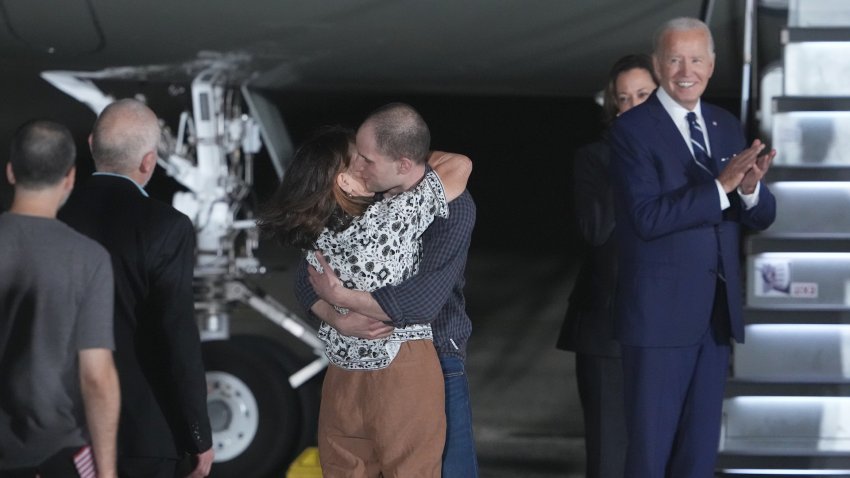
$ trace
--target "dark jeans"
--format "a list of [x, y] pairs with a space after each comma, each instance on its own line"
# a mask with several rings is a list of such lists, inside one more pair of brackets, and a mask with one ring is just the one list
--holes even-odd
[[446, 417], [446, 442], [443, 454], [442, 476], [446, 478], [478, 478], [478, 467], [473, 433], [471, 407], [468, 381], [465, 372], [463, 359], [455, 357], [441, 357], [440, 361], [443, 372], [445, 383]]

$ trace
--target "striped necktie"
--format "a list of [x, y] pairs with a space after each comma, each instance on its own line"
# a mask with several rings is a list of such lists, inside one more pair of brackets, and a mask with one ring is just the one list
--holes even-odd
[[707, 148], [702, 130], [697, 120], [695, 112], [688, 112], [686, 116], [689, 125], [690, 135], [690, 139], [694, 156], [698, 165], [714, 177], [714, 169], [713, 164], [707, 152]]

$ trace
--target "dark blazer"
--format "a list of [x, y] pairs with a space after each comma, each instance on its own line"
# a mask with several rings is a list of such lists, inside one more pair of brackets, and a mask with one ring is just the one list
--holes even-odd
[[[746, 211], [737, 191], [728, 195], [732, 207], [721, 212], [719, 194], [713, 177], [697, 165], [684, 139], [654, 93], [645, 103], [626, 112], [613, 125], [611, 137], [613, 151], [612, 174], [615, 186], [616, 233], [619, 259], [619, 276], [615, 308], [618, 320], [617, 335], [622, 344], [637, 346], [682, 346], [696, 344], [708, 328], [717, 283], [718, 265], [722, 262], [732, 337], [740, 343], [744, 338], [744, 326], [742, 318], [742, 290], [739, 253], [741, 226], [758, 230], [768, 227], [775, 218], [775, 199], [765, 183], [761, 184], [758, 206]], [[726, 167], [727, 160], [747, 147], [739, 121], [726, 111], [702, 101], [702, 112], [707, 126], [712, 158], [718, 171]]]
[[122, 398], [118, 443], [119, 456], [180, 457], [185, 452], [196, 454], [211, 447], [211, 435], [206, 405], [206, 386], [198, 330], [194, 319], [192, 282], [194, 261], [194, 229], [188, 218], [168, 205], [144, 196], [134, 183], [127, 178], [95, 174], [74, 191], [59, 217], [77, 230], [101, 243], [111, 253], [115, 280], [115, 359], [120, 381]]
[[558, 348], [589, 354], [612, 357], [619, 357], [619, 346], [614, 335], [613, 301], [616, 283], [616, 241], [612, 238], [615, 222], [612, 191], [609, 170], [611, 151], [607, 141], [599, 141], [580, 148], [575, 155], [573, 167], [574, 174], [575, 212], [578, 228], [587, 247], [570, 297], [566, 316], [557, 344]]

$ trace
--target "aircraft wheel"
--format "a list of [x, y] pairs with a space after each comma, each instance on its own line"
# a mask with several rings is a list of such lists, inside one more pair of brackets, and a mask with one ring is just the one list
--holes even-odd
[[294, 446], [300, 435], [300, 404], [296, 393], [281, 374], [279, 366], [265, 355], [228, 341], [215, 341], [202, 344], [207, 376], [208, 396], [207, 403], [213, 434], [213, 447], [216, 454], [211, 476], [222, 478], [279, 476], [292, 454]]
[[[299, 435], [295, 442], [291, 459], [297, 457], [305, 448], [317, 445], [317, 432], [319, 408], [321, 396], [321, 387], [324, 377], [324, 370], [295, 389], [300, 404], [301, 428]], [[258, 354], [262, 354], [276, 363], [281, 369], [281, 377], [284, 381], [290, 375], [298, 371], [302, 366], [306, 365], [306, 361], [297, 357], [284, 346], [274, 340], [265, 337], [254, 335], [235, 335], [230, 339], [245, 350], [254, 351]]]

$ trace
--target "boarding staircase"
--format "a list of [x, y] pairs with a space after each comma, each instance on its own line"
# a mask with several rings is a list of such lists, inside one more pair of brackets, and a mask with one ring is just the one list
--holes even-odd
[[777, 201], [777, 221], [765, 232], [748, 236], [745, 242], [747, 341], [734, 347], [732, 374], [727, 386], [718, 467], [719, 476], [850, 476], [850, 0], [787, 0], [788, 24], [781, 30], [782, 60], [761, 75], [759, 116], [761, 133], [778, 152], [767, 179]]

